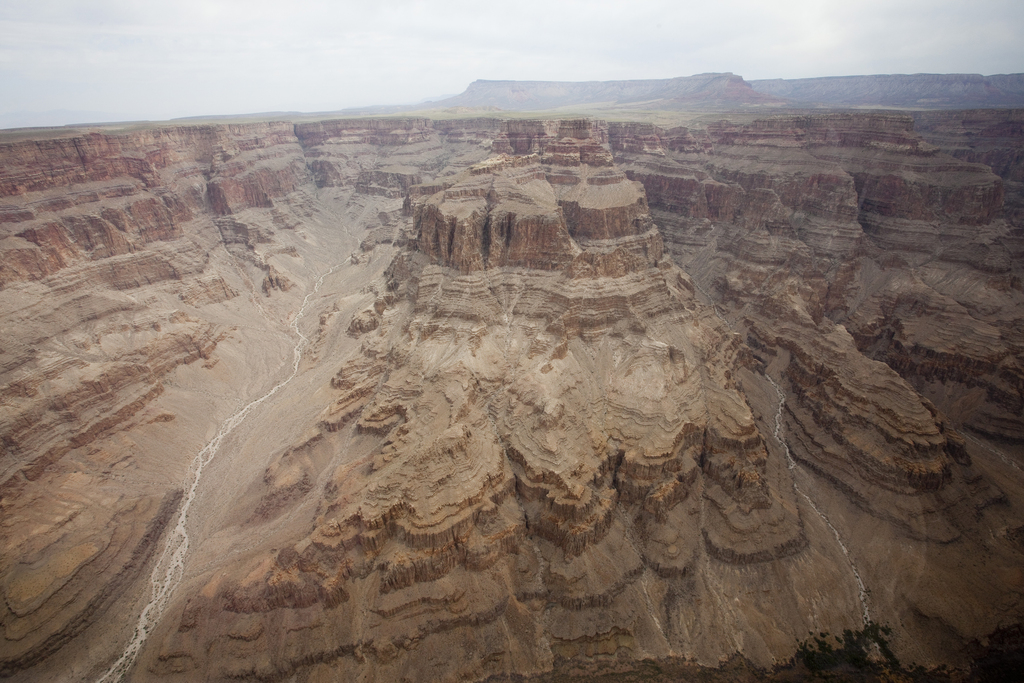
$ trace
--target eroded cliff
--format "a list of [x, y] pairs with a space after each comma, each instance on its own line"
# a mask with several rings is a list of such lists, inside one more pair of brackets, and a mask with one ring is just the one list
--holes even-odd
[[897, 649], [915, 662], [966, 665], [971, 641], [1021, 621], [1022, 413], [1020, 234], [1013, 171], [992, 173], [998, 153], [948, 154], [954, 145], [916, 134], [910, 117], [885, 114], [818, 114], [673, 129], [595, 121], [365, 120], [144, 129], [5, 143], [2, 154], [4, 380], [3, 403], [3, 673], [25, 678], [48, 672], [84, 679], [102, 674], [123, 647], [150, 588], [147, 580], [205, 442], [223, 437], [188, 505], [189, 548], [177, 588], [142, 648], [131, 679], [450, 680], [546, 671], [558, 658], [679, 657], [710, 666], [737, 652], [763, 667], [788, 658], [808, 630], [838, 632], [868, 617], [897, 627]]

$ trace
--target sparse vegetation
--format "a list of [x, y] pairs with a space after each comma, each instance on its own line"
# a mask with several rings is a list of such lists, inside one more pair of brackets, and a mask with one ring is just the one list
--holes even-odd
[[890, 627], [870, 621], [860, 630], [845, 629], [841, 635], [833, 635], [827, 632], [822, 632], [817, 635], [812, 633], [808, 639], [798, 644], [797, 656], [812, 673], [819, 674], [825, 672], [850, 668], [859, 670], [878, 667], [895, 670], [901, 669], [900, 662], [889, 646], [888, 637], [892, 632]]

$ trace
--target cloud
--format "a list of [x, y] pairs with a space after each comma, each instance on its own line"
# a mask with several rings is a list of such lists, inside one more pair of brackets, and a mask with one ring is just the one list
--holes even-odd
[[516, 3], [394, 1], [374, 3], [252, 0], [247, 2], [186, 0], [173, 4], [101, 0], [86, 3], [40, 0], [29, 3], [8, 3], [0, 11], [0, 86], [4, 89], [7, 110], [83, 109], [124, 112], [133, 117], [152, 118], [277, 110], [321, 111], [361, 105], [413, 102], [438, 94], [460, 92], [476, 78], [535, 80], [602, 80], [682, 76], [709, 71], [732, 71], [749, 79], [880, 73], [951, 72], [1003, 73], [1024, 71], [1024, 10], [1015, 2], [983, 0], [970, 4], [948, 0], [843, 3], [803, 0], [783, 4], [733, 0], [711, 3], [522, 0]]

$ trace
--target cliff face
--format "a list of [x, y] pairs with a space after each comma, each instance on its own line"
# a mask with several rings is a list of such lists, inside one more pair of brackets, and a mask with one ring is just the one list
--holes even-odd
[[[991, 166], [954, 160], [912, 132], [911, 118], [892, 115], [817, 115], [809, 117], [779, 117], [745, 126], [714, 126], [707, 133], [713, 154], [698, 145], [651, 159], [649, 154], [637, 154], [629, 125], [612, 134], [613, 147], [621, 147], [628, 174], [643, 183], [669, 249], [693, 272], [707, 273], [704, 285], [724, 301], [749, 310], [751, 287], [764, 297], [767, 274], [788, 270], [813, 324], [842, 324], [862, 353], [887, 363], [946, 413], [974, 429], [1005, 439], [1021, 439], [1021, 376], [1015, 317], [1021, 293], [1018, 269], [1019, 219], [1004, 199], [1010, 181], [993, 174]], [[961, 401], [972, 388], [988, 397], [979, 401]], [[677, 130], [661, 133], [669, 141], [681, 135]], [[1008, 178], [1012, 167], [1001, 165]]]
[[[761, 666], [786, 659], [806, 632], [856, 627], [865, 616], [896, 627], [898, 652], [914, 662], [964, 665], [971, 641], [1021, 621], [1024, 382], [1020, 345], [1021, 278], [1014, 119], [935, 119], [922, 139], [909, 117], [885, 114], [814, 114], [685, 129], [592, 121], [386, 120], [164, 128], [9, 142], [0, 151], [0, 278], [5, 334], [2, 405], [2, 672], [22, 679], [68, 671], [81, 678], [100, 676], [124, 646], [148, 596], [150, 567], [170, 568], [176, 590], [160, 609], [133, 669], [133, 679], [453, 680], [545, 671], [558, 659], [684, 657], [710, 666], [738, 651]], [[189, 552], [180, 566], [159, 551], [183, 528]], [[990, 132], [980, 146], [971, 125]]]
[[[31, 666], [90, 636], [91, 623], [131, 611], [148, 563], [181, 501], [180, 483], [191, 458], [179, 449], [196, 449], [227, 407], [201, 395], [230, 385], [243, 386], [244, 371], [230, 355], [240, 352], [273, 364], [288, 339], [268, 323], [263, 351], [239, 339], [239, 324], [261, 308], [252, 287], [281, 241], [238, 218], [256, 206], [273, 212], [280, 225], [296, 221], [290, 205], [274, 206], [303, 183], [308, 175], [290, 124], [176, 128], [4, 143], [1, 150], [3, 223], [0, 291], [5, 341], [2, 352], [2, 469], [4, 612], [3, 673], [8, 674]], [[183, 387], [197, 381], [202, 389]], [[225, 341], [235, 351], [222, 352]]]

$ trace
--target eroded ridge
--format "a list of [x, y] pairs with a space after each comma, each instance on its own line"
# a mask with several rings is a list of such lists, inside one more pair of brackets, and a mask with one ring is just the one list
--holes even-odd
[[[894, 114], [781, 116], [746, 124], [731, 123], [691, 129], [629, 124], [610, 125], [610, 139], [617, 163], [645, 186], [653, 215], [665, 237], [666, 251], [692, 275], [782, 391], [786, 401], [778, 401], [788, 454], [811, 477], [799, 479], [822, 512], [826, 507], [863, 583], [872, 586], [870, 615], [877, 620], [891, 614], [930, 613], [956, 632], [996, 628], [996, 620], [982, 610], [956, 608], [924, 588], [929, 576], [943, 575], [981, 603], [1000, 591], [1016, 592], [993, 572], [982, 582], [952, 570], [961, 554], [986, 553], [1005, 561], [1020, 549], [998, 535], [982, 542], [982, 528], [1008, 514], [1010, 528], [1018, 528], [1018, 514], [1005, 491], [1018, 485], [976, 461], [989, 456], [959, 434], [961, 426], [1016, 443], [1022, 419], [1019, 352], [1011, 320], [1000, 313], [1020, 306], [1012, 260], [1020, 251], [1018, 212], [1002, 210], [1004, 192], [1016, 193], [1019, 166], [993, 150], [996, 139], [1005, 144], [1013, 115], [956, 113], [923, 116], [933, 130], [925, 142], [908, 116]], [[928, 649], [927, 627], [908, 626], [907, 646]], [[877, 560], [879, 543], [903, 545], [899, 557]]]
[[[161, 629], [162, 647], [148, 658], [152, 670], [170, 675], [263, 677], [322, 665], [357, 676], [371, 660], [382, 677], [425, 666], [423, 676], [446, 678], [459, 671], [544, 670], [553, 657], [613, 651], [639, 643], [660, 652], [705, 652], [733, 645], [737, 614], [731, 607], [701, 617], [707, 634], [696, 638], [677, 592], [705, 567], [757, 567], [799, 555], [808, 546], [786, 467], [772, 460], [739, 383], [756, 368], [741, 339], [696, 298], [689, 276], [663, 258], [661, 239], [647, 212], [643, 188], [612, 167], [601, 129], [584, 126], [531, 130], [485, 162], [471, 166], [428, 195], [410, 187], [411, 248], [398, 254], [385, 274], [375, 302], [355, 316], [347, 332], [362, 343], [330, 383], [336, 399], [320, 413], [323, 433], [351, 435], [373, 445], [365, 457], [342, 464], [328, 479], [308, 536], [215, 580], [181, 607], [179, 625]], [[416, 653], [420, 643], [450, 643], [466, 639], [494, 655], [487, 666], [461, 657], [429, 662]], [[314, 456], [326, 439], [286, 453], [274, 472]], [[781, 585], [772, 596], [799, 611], [797, 595]], [[284, 628], [279, 614], [304, 614], [302, 629]], [[698, 587], [698, 595], [731, 590], [721, 580]], [[779, 633], [760, 641], [765, 652], [790, 636]]]

